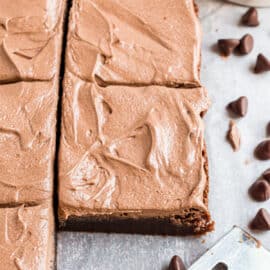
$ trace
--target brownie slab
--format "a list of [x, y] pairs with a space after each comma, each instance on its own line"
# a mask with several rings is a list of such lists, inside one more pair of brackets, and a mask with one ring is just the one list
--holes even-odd
[[56, 112], [58, 97], [58, 82], [54, 80], [50, 82], [22, 82], [0, 85], [0, 167], [0, 206], [6, 205], [29, 204], [35, 204], [52, 197], [53, 182], [53, 167], [55, 147], [55, 136]]
[[121, 86], [113, 86], [101, 87], [96, 84], [84, 81], [66, 71], [64, 83], [62, 126], [59, 160], [59, 216], [61, 225], [65, 227], [85, 230], [127, 232], [170, 234], [202, 233], [211, 230], [212, 226], [207, 207], [208, 182], [207, 161], [203, 136], [204, 127], [201, 115], [208, 109], [209, 101], [206, 91], [202, 88], [184, 89], [175, 89], [158, 86], [137, 87]]
[[200, 85], [199, 77], [200, 61], [201, 31], [196, 12], [196, 8], [193, 0], [118, 0], [74, 0], [70, 16], [66, 63], [69, 70], [85, 81], [91, 82], [96, 81], [102, 85], [120, 84], [131, 85], [145, 85], [196, 86]]
[[16, 270], [20, 269], [35, 270], [39, 269], [48, 270], [52, 270], [54, 262], [54, 221], [51, 203], [48, 202], [40, 205], [28, 207], [21, 205], [11, 208], [8, 207], [4, 208], [0, 208], [0, 235], [1, 233], [0, 241], [1, 269], [8, 270]]
[[50, 80], [57, 74], [59, 62], [59, 56], [61, 52], [62, 24], [65, 7], [65, 0], [14, 0], [10, 1], [2, 1], [0, 11], [0, 83], [19, 81], [44, 80]]

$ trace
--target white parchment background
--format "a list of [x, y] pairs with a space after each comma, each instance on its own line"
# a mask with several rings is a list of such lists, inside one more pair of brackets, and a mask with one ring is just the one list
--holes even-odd
[[[263, 170], [270, 167], [270, 162], [263, 162], [253, 159], [253, 149], [265, 136], [265, 127], [270, 119], [270, 73], [259, 75], [253, 74], [251, 70], [255, 62], [257, 54], [261, 52], [270, 57], [270, 9], [259, 9], [261, 25], [255, 28], [244, 27], [239, 24], [239, 19], [247, 8], [231, 5], [219, 0], [198, 0], [202, 25], [204, 34], [202, 52], [203, 57], [201, 74], [203, 84], [209, 91], [213, 104], [206, 118], [206, 139], [208, 148], [210, 167], [210, 208], [213, 218], [216, 222], [216, 228], [214, 232], [202, 237], [169, 237], [130, 235], [79, 233], [62, 232], [58, 233], [57, 256], [58, 270], [165, 270], [172, 255], [179, 254], [188, 266], [201, 255], [235, 224], [247, 229], [247, 224], [261, 206], [270, 209], [270, 202], [262, 203], [252, 202], [247, 193], [247, 189]], [[249, 110], [246, 117], [237, 121], [242, 135], [242, 147], [238, 153], [234, 153], [225, 140], [225, 135], [228, 128], [229, 118], [225, 109], [226, 103], [242, 95], [246, 95], [249, 99]], [[226, 59], [222, 58], [214, 51], [213, 46], [219, 38], [239, 38], [246, 33], [251, 33], [255, 39], [255, 48], [249, 56], [232, 56]], [[264, 246], [270, 249], [270, 232], [255, 234], [262, 242]]]

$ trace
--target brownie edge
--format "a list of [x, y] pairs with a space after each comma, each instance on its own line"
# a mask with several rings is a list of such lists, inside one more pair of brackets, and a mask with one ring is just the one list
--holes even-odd
[[115, 215], [104, 214], [102, 215], [90, 215], [78, 217], [79, 216], [71, 216], [66, 220], [60, 220], [60, 227], [62, 230], [73, 231], [83, 231], [115, 233], [131, 233], [157, 235], [186, 235], [203, 234], [212, 231], [214, 227], [214, 225], [210, 218], [209, 212], [197, 209], [187, 209], [180, 214], [166, 216], [158, 215], [160, 216], [143, 217], [129, 216], [128, 213], [123, 213]]
[[[60, 230], [69, 231], [105, 232], [106, 233], [127, 233], [138, 234], [161, 235], [198, 235], [213, 231], [214, 229], [214, 223], [211, 219], [210, 212], [203, 210], [205, 209], [191, 208], [182, 210], [179, 214], [151, 216], [147, 217], [141, 217], [132, 213], [131, 216], [125, 212], [114, 214], [87, 215], [81, 216], [70, 215], [67, 219], [61, 218], [61, 214], [59, 212], [59, 226]], [[207, 178], [207, 184], [204, 193], [204, 203], [208, 205], [209, 178], [208, 169], [208, 158], [206, 150], [206, 145], [204, 145], [203, 155], [205, 160], [204, 168]]]
[[[210, 213], [206, 209], [192, 208], [180, 210], [178, 214], [165, 215], [140, 216], [133, 213], [121, 212], [113, 214], [91, 214], [79, 216], [71, 215], [66, 219], [64, 218], [65, 214], [61, 214], [61, 209], [58, 210], [59, 224], [59, 229], [65, 231], [103, 232], [106, 233], [126, 233], [137, 234], [160, 235], [179, 235], [183, 236], [192, 235], [201, 235], [214, 230], [215, 223], [211, 219]], [[204, 160], [204, 171], [206, 175], [207, 183], [203, 193], [203, 200], [205, 205], [208, 206], [209, 178], [208, 158], [205, 141], [202, 153]]]

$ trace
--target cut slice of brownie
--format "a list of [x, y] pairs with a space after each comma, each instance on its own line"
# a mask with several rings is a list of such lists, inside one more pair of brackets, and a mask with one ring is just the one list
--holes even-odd
[[118, 1], [112, 0], [74, 0], [70, 16], [66, 63], [70, 71], [86, 81], [96, 81], [102, 85], [120, 84], [129, 85], [147, 85], [196, 86], [200, 86], [199, 74], [200, 64], [201, 30], [197, 15], [197, 10], [193, 0], [122, 0]]
[[59, 83], [55, 80], [50, 82], [22, 82], [0, 85], [0, 150], [1, 154], [0, 159], [0, 206], [23, 204], [36, 204], [47, 199], [52, 199], [53, 187], [53, 167], [55, 151], [55, 136], [56, 112], [58, 97], [57, 88]]
[[52, 201], [53, 187], [53, 165], [55, 158], [55, 139], [56, 113], [58, 100], [59, 74], [62, 43], [64, 14], [67, 0], [31, 0], [13, 0], [1, 2], [0, 15], [1, 20], [0, 27], [0, 148], [1, 153], [0, 160], [0, 207], [13, 206], [22, 204], [29, 205], [36, 205], [48, 199]]
[[0, 25], [0, 83], [20, 81], [47, 81], [57, 77], [61, 51], [62, 37], [62, 25], [65, 8], [66, 0], [14, 0], [10, 1], [2, 1], [0, 11], [1, 24]]
[[54, 242], [54, 220], [51, 202], [47, 202], [40, 205], [28, 207], [22, 204], [15, 207], [0, 208], [0, 233], [1, 235], [0, 240], [1, 268], [6, 270], [25, 269], [40, 269], [49, 270], [53, 269], [54, 263], [54, 249], [55, 251]]
[[158, 86], [137, 87], [121, 86], [113, 86], [101, 87], [95, 84], [84, 81], [66, 71], [64, 85], [62, 124], [59, 165], [59, 217], [61, 226], [69, 229], [114, 232], [146, 233], [155, 234], [199, 234], [211, 230], [213, 226], [207, 207], [208, 179], [207, 160], [203, 135], [204, 131], [202, 116], [208, 109], [209, 101], [206, 91], [202, 88], [186, 89], [175, 89]]

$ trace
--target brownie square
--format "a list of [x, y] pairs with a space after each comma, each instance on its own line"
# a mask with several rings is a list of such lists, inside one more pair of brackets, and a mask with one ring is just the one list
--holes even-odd
[[121, 84], [130, 85], [147, 85], [196, 86], [200, 85], [199, 77], [200, 61], [201, 31], [196, 12], [196, 8], [193, 0], [118, 0], [74, 0], [70, 16], [66, 61], [68, 69], [82, 79], [91, 82], [95, 81], [101, 85]]
[[101, 87], [93, 83], [84, 81], [78, 78], [71, 73], [66, 72], [64, 84], [62, 123], [59, 162], [59, 217], [61, 225], [67, 229], [162, 234], [189, 234], [202, 233], [212, 229], [212, 224], [207, 206], [208, 181], [207, 160], [203, 135], [204, 128], [202, 116], [208, 109], [209, 101], [206, 91], [202, 88], [184, 89], [176, 89], [157, 86], [132, 87], [128, 86], [113, 86]]
[[21, 205], [11, 208], [8, 207], [4, 208], [0, 208], [0, 233], [1, 235], [0, 240], [1, 268], [6, 270], [29, 269], [40, 269], [49, 270], [53, 269], [54, 261], [54, 218], [51, 203], [48, 202], [41, 205], [35, 206], [29, 206]]
[[58, 95], [58, 83], [54, 80], [50, 82], [22, 82], [0, 85], [0, 167], [0, 205], [15, 205], [25, 203], [30, 204], [37, 203], [52, 197], [53, 187], [53, 167], [55, 147], [55, 136], [56, 114]]
[[61, 52], [62, 34], [62, 25], [65, 6], [65, 0], [12, 0], [8, 1], [2, 1], [0, 11], [0, 16], [1, 20], [0, 27], [0, 83], [19, 81], [25, 80], [29, 81], [34, 80], [50, 80], [57, 74], [59, 63], [59, 57]]

